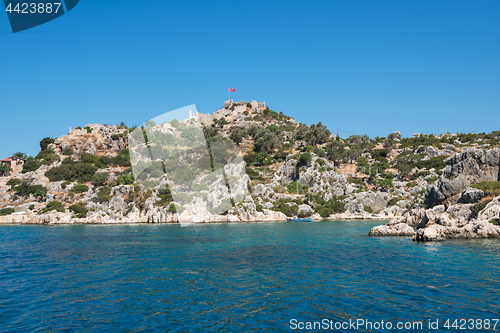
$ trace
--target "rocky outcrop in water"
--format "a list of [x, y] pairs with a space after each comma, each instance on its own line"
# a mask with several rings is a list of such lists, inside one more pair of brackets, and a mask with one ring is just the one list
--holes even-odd
[[473, 204], [456, 204], [447, 208], [443, 205], [439, 205], [427, 210], [421, 208], [412, 210], [401, 217], [395, 218], [385, 225], [373, 227], [369, 234], [371, 236], [384, 236], [413, 235], [413, 240], [418, 241], [431, 241], [461, 238], [477, 238], [500, 237], [500, 227], [497, 225], [500, 220], [500, 196], [494, 199], [485, 206], [476, 216], [471, 209]]

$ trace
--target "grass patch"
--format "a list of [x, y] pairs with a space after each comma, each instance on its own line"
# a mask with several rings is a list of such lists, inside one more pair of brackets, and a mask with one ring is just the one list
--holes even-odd
[[496, 181], [483, 181], [477, 184], [471, 185], [472, 188], [480, 189], [484, 192], [486, 197], [494, 197], [500, 195], [500, 182]]

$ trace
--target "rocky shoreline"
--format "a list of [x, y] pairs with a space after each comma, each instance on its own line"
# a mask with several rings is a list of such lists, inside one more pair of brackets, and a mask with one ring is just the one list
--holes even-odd
[[431, 207], [426, 209], [424, 204], [409, 211], [402, 216], [393, 218], [390, 222], [384, 225], [374, 227], [369, 233], [370, 236], [412, 236], [413, 241], [439, 241], [450, 239], [494, 238], [500, 237], [500, 195], [488, 200], [482, 190], [469, 187], [473, 184], [488, 181], [497, 182], [499, 176], [500, 150], [498, 148], [485, 151], [478, 149], [471, 149], [453, 156], [436, 185], [429, 185], [426, 190], [425, 197], [425, 204]]
[[[83, 225], [88, 224], [116, 225], [117, 224], [179, 224], [177, 216], [169, 216], [169, 219], [163, 220], [148, 220], [148, 216], [143, 216], [136, 220], [124, 219], [118, 220], [114, 220], [107, 218], [75, 218], [70, 214], [62, 213], [54, 211], [48, 214], [38, 215], [34, 213], [26, 214], [13, 214], [6, 216], [0, 216], [0, 225], [17, 225], [21, 224], [25, 225], [32, 224], [46, 225], [67, 224], [79, 224]], [[244, 220], [240, 219], [233, 215], [213, 215], [211, 219], [192, 221], [185, 224], [196, 224], [225, 223], [267, 223], [286, 222], [288, 217], [279, 215], [274, 218]], [[339, 221], [348, 220], [352, 221], [367, 220], [387, 220], [387, 217], [373, 214], [356, 215], [341, 213], [343, 214], [336, 214], [326, 218], [323, 218], [316, 214], [312, 216], [313, 221]]]

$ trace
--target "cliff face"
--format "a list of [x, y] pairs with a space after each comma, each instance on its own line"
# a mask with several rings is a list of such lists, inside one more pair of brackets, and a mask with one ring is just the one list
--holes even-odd
[[[27, 158], [22, 171], [0, 176], [0, 223], [174, 223], [266, 221], [284, 221], [287, 217], [312, 216], [316, 219], [361, 218], [395, 219], [385, 226], [375, 230], [371, 234], [414, 235], [413, 228], [454, 223], [425, 209], [442, 206], [460, 228], [475, 219], [468, 207], [485, 200], [483, 191], [468, 187], [482, 181], [498, 181], [500, 152], [497, 133], [482, 135], [449, 134], [414, 138], [402, 138], [396, 133], [374, 140], [354, 135], [346, 139], [338, 138], [320, 123], [307, 126], [281, 113], [277, 113], [254, 101], [250, 103], [226, 101], [224, 107], [212, 114], [190, 114], [188, 119], [157, 124], [149, 120], [142, 129], [95, 124], [71, 129], [68, 135], [49, 140], [37, 156]], [[206, 151], [192, 144], [193, 138], [202, 139]], [[134, 140], [143, 142], [134, 149], [129, 147]], [[420, 224], [425, 216], [431, 223]]]
[[453, 156], [443, 171], [443, 174], [436, 185], [431, 185], [426, 189], [425, 198], [425, 203], [432, 207], [436, 205], [443, 204], [447, 207], [458, 202], [463, 192], [468, 186], [484, 181], [492, 181], [496, 182], [500, 180], [500, 149], [496, 148], [487, 150], [471, 148]]

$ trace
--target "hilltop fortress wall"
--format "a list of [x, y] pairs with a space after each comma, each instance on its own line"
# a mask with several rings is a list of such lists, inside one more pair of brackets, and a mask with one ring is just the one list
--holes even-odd
[[[243, 101], [235, 102], [231, 99], [224, 102], [224, 106], [220, 109], [211, 114], [209, 113], [200, 113], [196, 112], [193, 114], [190, 113], [190, 118], [193, 118], [207, 126], [211, 125], [214, 119], [219, 119], [222, 117], [228, 117], [233, 116], [237, 114], [243, 113], [247, 107], [247, 103]], [[252, 105], [251, 109], [255, 110], [257, 112], [262, 112], [266, 107], [265, 102], [258, 102], [252, 99], [251, 105]], [[231, 109], [232, 105], [235, 108]]]

